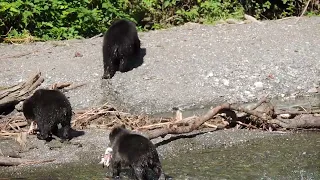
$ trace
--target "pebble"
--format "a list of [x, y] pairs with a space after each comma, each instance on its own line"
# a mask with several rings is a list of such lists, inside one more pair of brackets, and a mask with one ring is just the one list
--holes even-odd
[[213, 76], [213, 72], [209, 72], [211, 73], [207, 74], [206, 78], [211, 77]]
[[289, 119], [293, 118], [293, 115], [291, 114], [280, 114], [280, 117], [284, 119]]
[[252, 93], [249, 91], [245, 91], [243, 92], [247, 95], [250, 95]]
[[225, 79], [222, 80], [222, 81], [225, 86], [229, 86], [229, 80]]
[[255, 82], [254, 85], [257, 89], [263, 89], [263, 83], [261, 82]]
[[307, 92], [310, 93], [317, 93], [318, 91], [318, 89], [314, 87], [314, 88], [309, 89]]

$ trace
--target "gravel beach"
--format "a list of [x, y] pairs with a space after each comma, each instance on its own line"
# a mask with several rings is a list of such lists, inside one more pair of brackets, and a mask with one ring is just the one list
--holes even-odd
[[76, 84], [86, 83], [86, 85], [66, 93], [75, 109], [97, 106], [109, 102], [137, 113], [157, 113], [170, 111], [174, 106], [183, 109], [193, 108], [225, 102], [247, 102], [257, 100], [264, 94], [269, 93], [271, 97], [282, 97], [303, 94], [314, 91], [314, 88], [319, 86], [320, 68], [320, 17], [304, 17], [297, 22], [296, 18], [273, 21], [265, 21], [261, 24], [256, 23], [220, 25], [216, 26], [209, 25], [189, 24], [164, 30], [145, 32], [139, 34], [145, 54], [143, 64], [129, 72], [123, 73], [117, 72], [112, 80], [100, 80], [103, 72], [102, 59], [102, 37], [92, 39], [42, 42], [20, 45], [0, 45], [0, 87], [12, 85], [25, 80], [36, 71], [41, 71], [45, 79], [43, 86], [47, 86], [60, 82], [72, 82]]

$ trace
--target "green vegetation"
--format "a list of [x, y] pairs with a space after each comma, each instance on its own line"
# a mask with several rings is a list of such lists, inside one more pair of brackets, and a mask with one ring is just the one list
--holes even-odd
[[[206, 23], [210, 24], [218, 20], [230, 18], [241, 19], [244, 13], [252, 15], [259, 19], [272, 19], [298, 15], [302, 12], [307, 0], [209, 0], [67, 0], [0, 0], [0, 32], [1, 38], [7, 38], [36, 37], [42, 40], [55, 39], [67, 39], [84, 37], [85, 38], [94, 36], [107, 30], [113, 20], [123, 18], [129, 19], [135, 22], [140, 30], [146, 30], [164, 28], [169, 26], [182, 24], [188, 22]], [[312, 0], [306, 13], [315, 15], [319, 13], [319, 0]]]

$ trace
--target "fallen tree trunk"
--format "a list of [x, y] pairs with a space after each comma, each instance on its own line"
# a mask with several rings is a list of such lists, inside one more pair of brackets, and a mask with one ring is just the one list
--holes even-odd
[[303, 128], [320, 128], [320, 116], [315, 116], [311, 114], [303, 114], [296, 116], [292, 119], [279, 119], [281, 118], [271, 120], [270, 123], [273, 123], [278, 125], [284, 128], [290, 129]]
[[[150, 139], [153, 139], [159, 137], [164, 137], [168, 134], [177, 134], [188, 133], [193, 131], [197, 129], [207, 121], [211, 119], [216, 115], [220, 113], [228, 111], [228, 110], [242, 112], [255, 117], [256, 118], [251, 118], [249, 124], [240, 121], [236, 115], [236, 118], [232, 117], [233, 121], [239, 124], [248, 128], [258, 129], [259, 127], [263, 129], [270, 130], [276, 129], [272, 124], [277, 124], [282, 127], [287, 128], [320, 128], [320, 117], [312, 114], [316, 114], [311, 111], [309, 115], [303, 114], [295, 117], [295, 119], [273, 119], [277, 117], [273, 105], [267, 102], [267, 98], [263, 97], [254, 107], [249, 109], [233, 104], [228, 104], [228, 103], [217, 106], [209, 111], [204, 115], [200, 117], [196, 117], [191, 119], [187, 121], [186, 118], [181, 120], [177, 120], [173, 122], [164, 123], [160, 124], [155, 124], [152, 126], [146, 126], [139, 128], [142, 129], [148, 127], [149, 131], [141, 132]], [[262, 112], [258, 111], [257, 107], [263, 104], [262, 103], [266, 105]], [[251, 123], [254, 123], [260, 126], [251, 125]], [[159, 127], [156, 129], [150, 129], [154, 127]]]
[[[230, 104], [226, 103], [216, 107], [210, 110], [203, 116], [195, 118], [192, 122], [187, 124], [187, 126], [178, 126], [175, 122], [171, 123], [165, 127], [158, 129], [152, 130], [148, 132], [145, 133], [145, 134], [149, 139], [153, 139], [159, 137], [159, 136], [163, 137], [168, 134], [179, 134], [191, 132], [199, 127], [214, 116], [214, 115], [218, 114], [221, 110], [226, 109], [230, 109]], [[182, 122], [177, 122], [180, 123]]]
[[14, 158], [8, 157], [0, 156], [0, 166], [15, 166], [22, 165], [33, 164], [37, 164], [49, 162], [53, 162], [54, 160], [55, 159], [47, 160], [39, 160], [37, 161], [25, 159], [18, 158]]

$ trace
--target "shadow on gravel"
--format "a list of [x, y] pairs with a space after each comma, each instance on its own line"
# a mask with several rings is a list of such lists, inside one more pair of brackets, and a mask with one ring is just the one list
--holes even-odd
[[70, 135], [72, 139], [83, 135], [86, 133], [83, 131], [79, 131], [71, 128], [70, 131]]
[[155, 143], [156, 148], [157, 147], [168, 144], [169, 143], [176, 140], [186, 138], [193, 138], [199, 135], [205, 134], [206, 133], [214, 131], [215, 130], [208, 130], [200, 132], [195, 132], [191, 134], [184, 134], [171, 137], [168, 139], [161, 141], [157, 143]]
[[[70, 139], [69, 137], [69, 140], [76, 138], [85, 134], [85, 132], [83, 131], [79, 131], [72, 128], [70, 128], [69, 135]], [[52, 135], [54, 135], [50, 138], [46, 139], [47, 142], [49, 142], [53, 140], [61, 139], [63, 132], [63, 131], [60, 127], [57, 132], [53, 132]]]
[[146, 48], [141, 48], [139, 54], [137, 54], [137, 55], [133, 57], [133, 59], [129, 61], [127, 65], [128, 65], [128, 70], [125, 72], [129, 71], [133, 70], [133, 69], [138, 67], [142, 65], [144, 61], [144, 59], [143, 61], [145, 54], [146, 56]]

